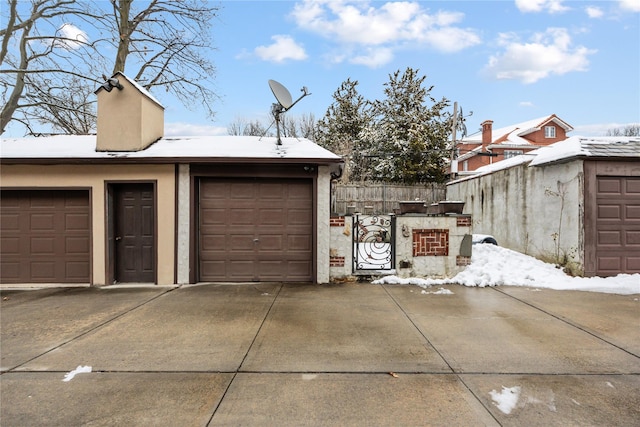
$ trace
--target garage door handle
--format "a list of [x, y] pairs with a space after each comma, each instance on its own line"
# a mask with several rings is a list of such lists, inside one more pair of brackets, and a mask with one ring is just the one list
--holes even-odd
[[253, 239], [254, 244], [255, 243], [258, 243], [260, 241], [258, 240], [260, 239], [257, 238]]
[[118, 241], [122, 239], [122, 237], [119, 236], [114, 238], [116, 239], [114, 240]]

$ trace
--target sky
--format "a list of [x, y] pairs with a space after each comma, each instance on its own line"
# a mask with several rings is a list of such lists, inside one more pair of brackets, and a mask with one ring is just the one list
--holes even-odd
[[[431, 94], [437, 99], [446, 98], [462, 107], [468, 134], [476, 133], [484, 120], [492, 120], [497, 128], [555, 114], [575, 128], [571, 135], [598, 136], [610, 129], [640, 123], [640, 0], [562, 0], [382, 1], [320, 0], [281, 1], [228, 1], [215, 2], [220, 7], [217, 19], [211, 23], [212, 44], [216, 47], [209, 55], [217, 70], [210, 80], [221, 100], [214, 107], [217, 113], [213, 121], [197, 108], [188, 109], [165, 93], [153, 93], [165, 107], [165, 136], [224, 135], [232, 122], [258, 120], [266, 124], [273, 122], [269, 111], [275, 101], [267, 82], [272, 78], [287, 87], [294, 100], [301, 96], [303, 86], [311, 93], [286, 113], [293, 117], [309, 114], [322, 118], [333, 100], [332, 95], [347, 78], [358, 82], [358, 92], [367, 100], [384, 99], [384, 86], [392, 73], [411, 67], [426, 77], [425, 85], [433, 87]], [[80, 28], [64, 24], [59, 31], [68, 35], [92, 38]], [[4, 136], [19, 137], [24, 135], [10, 129]]]
[[500, 286], [520, 286], [543, 289], [586, 291], [627, 295], [640, 294], [640, 274], [621, 274], [617, 276], [604, 278], [598, 277], [585, 278], [569, 276], [554, 265], [506, 248], [490, 244], [475, 244], [473, 247], [471, 264], [451, 279], [409, 278], [400, 278], [396, 276], [388, 276], [373, 282], [375, 284], [390, 284], [415, 285], [424, 288], [421, 293], [431, 293], [444, 294], [455, 293], [455, 289], [449, 288], [434, 289], [434, 287], [451, 284], [456, 284], [473, 287]]
[[222, 1], [218, 21], [213, 24], [212, 33], [217, 51], [211, 56], [217, 68], [215, 87], [221, 97], [216, 121], [212, 123], [172, 102], [166, 105], [166, 132], [172, 135], [226, 133], [228, 124], [240, 120], [271, 122], [269, 112], [274, 99], [268, 85], [268, 79], [276, 80], [288, 88], [295, 101], [305, 85], [311, 94], [303, 99], [286, 114], [293, 116], [312, 113], [318, 120], [324, 115], [341, 83], [349, 78], [358, 81], [358, 92], [368, 100], [382, 99], [384, 86], [393, 72], [411, 67], [427, 77], [425, 84], [433, 87], [432, 96], [458, 102], [465, 116], [469, 135], [479, 130], [481, 121], [490, 119], [499, 127], [555, 114], [574, 127], [573, 135], [603, 135], [609, 129], [640, 122], [640, 0], [605, 1], [521, 0], [479, 1], [304, 1]]

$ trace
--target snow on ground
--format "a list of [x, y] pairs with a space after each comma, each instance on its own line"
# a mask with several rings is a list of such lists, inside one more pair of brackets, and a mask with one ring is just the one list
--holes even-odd
[[587, 278], [573, 277], [566, 274], [554, 265], [543, 262], [537, 259], [499, 246], [488, 244], [473, 245], [472, 262], [466, 269], [450, 279], [444, 279], [400, 278], [396, 276], [390, 276], [374, 281], [375, 284], [409, 284], [427, 288], [433, 286], [449, 284], [458, 284], [473, 287], [497, 286], [501, 285], [522, 286], [560, 290], [575, 290], [621, 294], [626, 295], [640, 293], [640, 274], [621, 274], [617, 276], [604, 278], [598, 277]]

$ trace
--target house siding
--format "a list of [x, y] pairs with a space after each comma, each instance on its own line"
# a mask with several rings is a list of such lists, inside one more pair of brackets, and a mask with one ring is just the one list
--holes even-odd
[[106, 247], [106, 205], [105, 190], [108, 182], [121, 182], [152, 181], [156, 183], [157, 195], [157, 283], [161, 285], [174, 284], [174, 268], [175, 234], [174, 229], [176, 209], [175, 204], [175, 165], [132, 165], [3, 165], [0, 171], [0, 178], [3, 188], [26, 188], [30, 189], [62, 187], [67, 188], [90, 188], [93, 195], [91, 202], [92, 230], [91, 240], [92, 244], [92, 285], [107, 285]]

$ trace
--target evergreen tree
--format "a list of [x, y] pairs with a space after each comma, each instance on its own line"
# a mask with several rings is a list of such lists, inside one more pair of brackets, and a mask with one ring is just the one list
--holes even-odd
[[333, 94], [334, 101], [329, 107], [323, 118], [318, 121], [316, 131], [316, 143], [341, 156], [345, 159], [345, 170], [343, 174], [343, 182], [361, 179], [362, 157], [358, 155], [359, 140], [362, 130], [366, 128], [369, 122], [369, 117], [367, 111], [369, 103], [357, 92], [358, 81], [347, 79]]
[[[446, 97], [438, 101], [431, 95], [433, 86], [427, 88], [423, 86], [427, 76], [419, 76], [418, 71], [408, 67], [403, 74], [399, 70], [389, 76], [390, 80], [384, 86], [385, 99], [373, 102], [372, 106], [373, 120], [369, 123], [372, 128], [362, 133], [363, 139], [362, 144], [367, 150], [372, 162], [372, 174], [369, 178], [380, 181], [395, 182], [410, 184], [422, 182], [443, 182], [445, 178], [445, 168], [449, 153], [447, 148], [451, 124], [451, 114], [444, 110], [450, 105]], [[427, 106], [428, 101], [432, 106]]]

